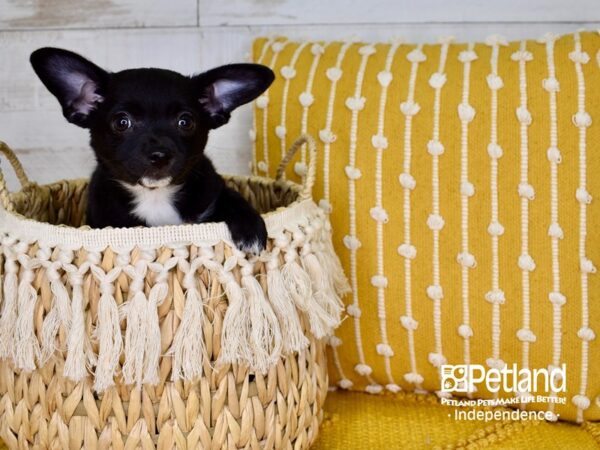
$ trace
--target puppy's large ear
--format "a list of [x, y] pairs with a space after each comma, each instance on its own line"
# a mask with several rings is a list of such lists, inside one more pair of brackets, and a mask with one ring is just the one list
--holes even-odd
[[211, 128], [216, 128], [228, 122], [231, 112], [236, 108], [253, 100], [266, 90], [274, 80], [274, 73], [267, 67], [256, 64], [233, 64], [216, 68], [196, 76], [192, 78], [199, 101], [209, 118]]
[[62, 107], [64, 115], [68, 121], [84, 128], [89, 126], [88, 118], [90, 113], [104, 100], [103, 90], [108, 77], [108, 73], [76, 53], [56, 48], [41, 48], [31, 54], [30, 61], [34, 70], [45, 86], [58, 100]]

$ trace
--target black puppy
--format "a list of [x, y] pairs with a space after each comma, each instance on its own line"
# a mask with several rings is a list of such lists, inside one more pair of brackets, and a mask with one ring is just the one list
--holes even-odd
[[91, 142], [98, 164], [89, 184], [88, 224], [93, 228], [148, 226], [223, 221], [228, 225], [234, 242], [241, 250], [256, 253], [265, 248], [267, 235], [264, 222], [259, 214], [236, 192], [228, 188], [204, 153], [209, 131], [226, 123], [235, 108], [254, 99], [269, 87], [274, 78], [273, 71], [263, 66], [252, 64], [236, 64], [223, 66], [195, 76], [187, 77], [169, 70], [142, 68], [109, 73], [77, 54], [61, 49], [43, 48], [31, 53], [31, 65], [48, 90], [60, 101], [64, 115], [69, 122], [90, 130]]

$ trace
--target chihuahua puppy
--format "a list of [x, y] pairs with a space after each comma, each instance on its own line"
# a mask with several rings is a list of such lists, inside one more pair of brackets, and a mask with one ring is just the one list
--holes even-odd
[[92, 228], [174, 225], [178, 224], [225, 221], [234, 242], [241, 251], [258, 253], [265, 248], [267, 236], [265, 224], [258, 212], [237, 192], [227, 187], [204, 152], [210, 130], [227, 123], [233, 109], [254, 99], [266, 90], [275, 78], [270, 68], [254, 64], [235, 64], [219, 67], [198, 75], [188, 77], [172, 71], [153, 68], [142, 68], [110, 73], [79, 55], [62, 49], [42, 48], [32, 53], [30, 60], [34, 70], [48, 90], [58, 99], [67, 121], [90, 130], [90, 142], [98, 163], [89, 183], [87, 221]]

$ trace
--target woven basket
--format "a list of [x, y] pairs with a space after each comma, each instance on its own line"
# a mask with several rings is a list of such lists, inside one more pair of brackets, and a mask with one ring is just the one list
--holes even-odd
[[[253, 177], [226, 177], [227, 184], [241, 193], [263, 214], [269, 234], [268, 247], [259, 257], [246, 255], [234, 248], [226, 225], [221, 223], [142, 228], [94, 230], [84, 227], [87, 180], [68, 180], [42, 186], [29, 182], [13, 152], [0, 142], [0, 150], [7, 156], [23, 186], [21, 191], [9, 194], [0, 172], [0, 274], [2, 279], [0, 335], [0, 436], [10, 448], [200, 448], [307, 448], [316, 438], [328, 385], [323, 339], [339, 324], [342, 306], [339, 296], [349, 289], [331, 244], [329, 221], [311, 199], [316, 164], [314, 140], [303, 135], [291, 148], [280, 169], [278, 180]], [[281, 175], [298, 148], [306, 144], [311, 158], [303, 187], [283, 180]]]

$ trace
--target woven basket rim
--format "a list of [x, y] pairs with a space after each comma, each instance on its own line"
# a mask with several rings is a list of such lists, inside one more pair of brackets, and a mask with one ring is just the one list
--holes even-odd
[[[152, 247], [179, 244], [192, 244], [213, 245], [221, 241], [233, 245], [228, 227], [224, 222], [216, 222], [148, 227], [91, 229], [87, 226], [75, 227], [64, 225], [55, 225], [28, 218], [16, 212], [7, 211], [0, 205], [0, 230], [27, 242], [36, 242], [52, 247], [60, 245], [76, 249], [81, 247], [92, 250], [101, 250], [108, 247], [126, 250], [136, 247]], [[292, 222], [303, 222], [306, 216], [314, 212], [318, 207], [312, 199], [301, 199], [302, 186], [287, 180], [278, 180], [259, 176], [223, 175], [226, 180], [284, 186], [298, 193], [298, 199], [289, 204], [263, 214], [269, 237], [277, 235]], [[81, 178], [58, 181], [41, 185], [32, 183], [20, 190], [13, 192], [11, 196], [17, 195], [33, 188], [46, 189], [61, 183], [75, 183], [89, 180]]]

